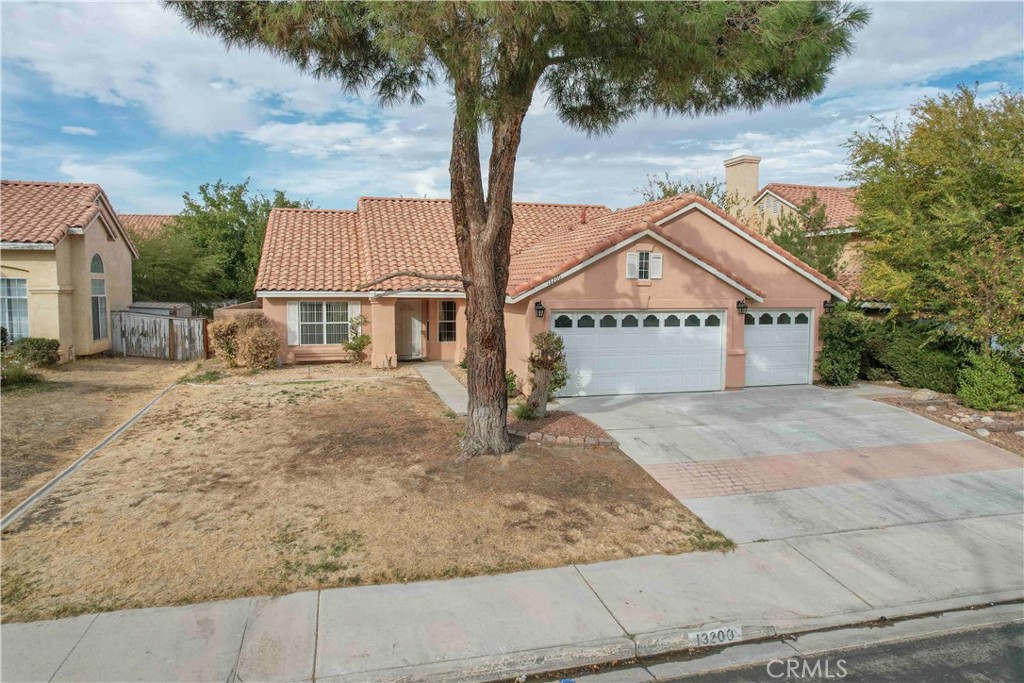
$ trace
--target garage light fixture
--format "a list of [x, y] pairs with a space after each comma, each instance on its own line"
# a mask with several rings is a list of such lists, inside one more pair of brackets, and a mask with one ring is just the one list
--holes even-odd
[[835, 308], [835, 303], [830, 299], [824, 301], [823, 304], [824, 310], [826, 314], [831, 314]]
[[545, 313], [545, 308], [541, 301], [537, 301], [534, 306], [535, 313], [537, 318], [543, 318]]
[[742, 315], [746, 313], [748, 309], [748, 305], [745, 299], [741, 299], [736, 302], [736, 307], [738, 312]]

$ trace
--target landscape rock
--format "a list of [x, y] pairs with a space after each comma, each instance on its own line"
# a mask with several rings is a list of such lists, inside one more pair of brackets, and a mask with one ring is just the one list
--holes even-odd
[[911, 394], [911, 400], [918, 402], [925, 402], [935, 400], [939, 395], [934, 391], [929, 389], [919, 389]]
[[543, 438], [543, 434], [540, 432], [533, 432], [529, 434], [528, 439], [531, 441], [541, 441]]
[[974, 431], [980, 436], [985, 437], [989, 436], [990, 432], [987, 429], [983, 428], [979, 428]]
[[959, 424], [961, 421], [960, 417], [953, 416], [949, 418], [951, 422]]
[[1024, 438], [1024, 430], [1023, 430], [1015, 432], [1015, 434], [1018, 436]]
[[982, 416], [984, 417], [981, 417], [980, 421], [985, 424], [991, 424], [995, 422], [995, 421], [992, 417], [986, 416]]
[[932, 412], [936, 411], [938, 409], [934, 406], [927, 406], [926, 410]]

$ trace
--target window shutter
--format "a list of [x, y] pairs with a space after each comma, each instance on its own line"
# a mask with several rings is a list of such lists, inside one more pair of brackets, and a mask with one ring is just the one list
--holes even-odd
[[299, 344], [299, 302], [290, 300], [287, 304], [287, 342], [289, 346], [294, 346]]
[[[350, 322], [361, 315], [361, 302], [348, 302], [348, 319]], [[353, 327], [350, 323], [350, 337], [355, 336], [362, 333], [361, 326], [357, 327]]]
[[636, 279], [638, 276], [638, 252], [628, 252], [626, 256], [626, 279]]
[[663, 267], [663, 254], [659, 253], [652, 253], [650, 257], [650, 279], [662, 279]]

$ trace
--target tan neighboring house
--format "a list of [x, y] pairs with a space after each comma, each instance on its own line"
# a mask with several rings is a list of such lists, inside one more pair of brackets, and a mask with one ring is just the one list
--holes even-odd
[[783, 183], [769, 183], [763, 186], [759, 185], [759, 169], [760, 157], [751, 155], [741, 155], [725, 160], [726, 193], [737, 202], [736, 214], [749, 226], [762, 232], [766, 222], [799, 213], [801, 205], [815, 195], [825, 208], [827, 223], [826, 234], [849, 235], [850, 239], [842, 257], [839, 281], [854, 291], [858, 289], [859, 277], [863, 267], [862, 243], [855, 226], [859, 210], [855, 202], [856, 188]]
[[130, 233], [133, 236], [140, 239], [145, 239], [153, 237], [161, 233], [166, 225], [173, 221], [178, 216], [174, 215], [158, 214], [125, 214], [123, 213], [118, 216], [122, 224]]
[[139, 254], [101, 187], [95, 184], [16, 181], [3, 180], [0, 192], [0, 323], [13, 341], [26, 336], [59, 339], [62, 360], [103, 352], [111, 347], [110, 312], [127, 308], [132, 301], [132, 262]]

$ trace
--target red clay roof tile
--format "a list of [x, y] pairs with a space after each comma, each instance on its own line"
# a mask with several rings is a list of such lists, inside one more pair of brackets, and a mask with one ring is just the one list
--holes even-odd
[[67, 234], [69, 229], [85, 227], [100, 212], [99, 198], [103, 191], [98, 184], [89, 184], [2, 180], [0, 184], [0, 240], [7, 242], [56, 244]]

